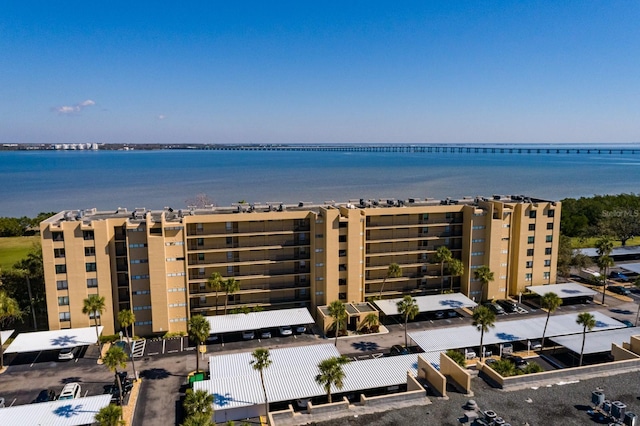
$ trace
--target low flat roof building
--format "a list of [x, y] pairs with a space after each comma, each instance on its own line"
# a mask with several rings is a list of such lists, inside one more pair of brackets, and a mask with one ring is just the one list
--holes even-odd
[[[54, 350], [71, 347], [91, 345], [97, 343], [96, 331], [95, 327], [45, 331], [24, 333], [18, 334], [14, 340], [5, 351], [5, 353], [21, 353]], [[102, 333], [103, 327], [99, 325], [98, 330], [98, 335]]]
[[[442, 310], [447, 310], [465, 308], [474, 308], [478, 304], [467, 297], [460, 293], [451, 293], [449, 294], [444, 294], [425, 296], [418, 296], [414, 297], [418, 306], [419, 312], [432, 312]], [[372, 302], [387, 316], [395, 315], [399, 315], [397, 304], [403, 298], [391, 299], [376, 300]]]
[[306, 308], [296, 308], [290, 309], [234, 314], [211, 316], [206, 317], [210, 325], [210, 333], [214, 334], [245, 331], [279, 327], [282, 326], [305, 325], [314, 324], [314, 319]]
[[95, 417], [99, 410], [109, 405], [111, 400], [111, 394], [107, 394], [80, 398], [54, 401], [0, 408], [0, 425], [35, 425], [68, 426], [91, 425], [96, 423]]
[[[611, 345], [614, 343], [620, 346], [629, 342], [631, 336], [635, 336], [640, 335], [640, 329], [635, 327], [627, 327], [629, 328], [592, 332], [587, 332], [585, 336], [583, 355], [602, 353], [611, 351]], [[577, 354], [581, 353], [583, 336], [580, 333], [575, 335], [551, 337], [550, 340], [560, 345]]]
[[527, 286], [526, 289], [541, 296], [547, 293], [552, 292], [562, 299], [565, 299], [577, 297], [592, 297], [598, 293], [591, 289], [579, 284], [571, 282], [571, 283], [536, 286]]

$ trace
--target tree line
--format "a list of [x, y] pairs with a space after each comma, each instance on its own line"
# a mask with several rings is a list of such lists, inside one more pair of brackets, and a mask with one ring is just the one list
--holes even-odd
[[596, 195], [592, 197], [568, 198], [562, 200], [561, 228], [562, 234], [569, 237], [593, 237], [608, 235], [616, 238], [624, 246], [628, 240], [640, 234], [640, 195], [632, 194], [602, 195]]
[[34, 235], [38, 232], [40, 222], [56, 214], [55, 212], [40, 212], [35, 218], [31, 218], [24, 216], [19, 218], [11, 217], [0, 217], [0, 237], [10, 237]]

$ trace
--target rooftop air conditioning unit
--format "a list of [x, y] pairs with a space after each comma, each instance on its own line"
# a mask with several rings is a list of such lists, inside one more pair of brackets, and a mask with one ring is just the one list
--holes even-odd
[[611, 415], [615, 418], [620, 419], [625, 419], [626, 404], [625, 404], [620, 401], [613, 401], [611, 405]]
[[594, 406], [599, 407], [603, 404], [605, 400], [605, 396], [603, 392], [599, 391], [593, 391], [592, 394], [591, 401]]
[[624, 420], [624, 425], [629, 426], [637, 426], [639, 422], [638, 420], [638, 416], [635, 414], [631, 412], [627, 412], [625, 415]]

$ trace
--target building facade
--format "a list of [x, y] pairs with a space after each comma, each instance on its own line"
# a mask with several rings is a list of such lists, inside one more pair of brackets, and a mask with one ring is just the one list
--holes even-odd
[[[524, 292], [525, 286], [555, 283], [561, 204], [557, 202], [518, 196], [452, 200], [360, 200], [355, 202], [318, 205], [239, 205], [175, 211], [169, 208], [159, 211], [119, 209], [109, 213], [92, 210], [64, 211], [40, 223], [50, 329], [89, 326], [91, 318], [82, 312], [83, 302], [91, 293], [105, 297], [106, 308], [100, 319], [107, 335], [119, 329], [116, 320], [119, 309], [131, 309], [136, 316], [135, 333], [143, 336], [186, 330], [188, 318], [193, 314], [214, 315], [237, 309], [280, 309], [298, 307], [316, 308], [337, 300], [356, 303], [381, 294], [383, 298], [439, 293], [443, 290], [461, 292], [477, 301], [503, 298]], [[446, 266], [436, 262], [434, 256], [439, 246], [447, 246], [454, 257], [462, 261], [464, 270], [461, 276], [450, 276]], [[214, 272], [238, 282], [239, 290], [228, 294], [211, 288], [207, 281]], [[484, 264], [494, 273], [494, 280], [485, 286], [474, 278], [474, 270]], [[401, 267], [401, 276], [389, 276], [388, 269], [393, 262]]]

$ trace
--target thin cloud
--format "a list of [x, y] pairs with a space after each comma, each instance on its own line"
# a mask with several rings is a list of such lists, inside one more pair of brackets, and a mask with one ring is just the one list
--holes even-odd
[[162, 114], [161, 114], [157, 116], [157, 119], [160, 120], [164, 120], [166, 117], [166, 115]]
[[53, 110], [60, 114], [65, 115], [79, 113], [83, 109], [87, 107], [95, 105], [95, 101], [90, 99], [86, 100], [72, 106], [63, 105], [63, 106], [54, 107]]

